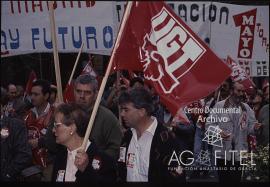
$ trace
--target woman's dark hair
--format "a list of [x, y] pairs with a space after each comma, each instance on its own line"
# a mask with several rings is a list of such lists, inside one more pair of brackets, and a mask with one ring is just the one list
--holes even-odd
[[136, 88], [134, 89], [130, 89], [132, 90], [122, 92], [119, 98], [119, 105], [129, 103], [133, 103], [134, 107], [138, 109], [144, 108], [149, 116], [153, 114], [154, 108], [152, 98], [152, 96], [149, 91], [148, 91], [144, 88]]
[[84, 137], [87, 127], [89, 120], [89, 119], [84, 107], [78, 104], [74, 103], [69, 103], [67, 104], [65, 103], [58, 106], [55, 111], [55, 115], [57, 113], [61, 113], [64, 115], [63, 122], [66, 126], [69, 126], [74, 123], [76, 125], [77, 131], [76, 130], [77, 134], [81, 137]]

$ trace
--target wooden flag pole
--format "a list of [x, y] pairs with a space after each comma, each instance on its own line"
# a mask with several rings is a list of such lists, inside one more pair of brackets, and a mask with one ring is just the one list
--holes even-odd
[[80, 49], [75, 62], [72, 72], [69, 79], [68, 84], [70, 84], [72, 80], [75, 70], [77, 65], [82, 51], [84, 45], [83, 41], [80, 48]]
[[[118, 95], [120, 88], [120, 73], [118, 69], [117, 73], [116, 86], [116, 90], [117, 90], [115, 94], [116, 97], [118, 97], [117, 93]], [[119, 111], [120, 107], [118, 105], [118, 111], [119, 109], [118, 115], [118, 119], [121, 126], [121, 122], [120, 109]]]
[[121, 40], [121, 36], [126, 22], [127, 22], [127, 18], [130, 12], [133, 1], [128, 1], [125, 12], [120, 25], [119, 31], [117, 36], [116, 41], [113, 48], [112, 53], [107, 69], [104, 77], [101, 84], [94, 106], [90, 119], [86, 132], [84, 138], [82, 146], [81, 145], [82, 149], [86, 151], [86, 146], [92, 129], [93, 123], [94, 122], [98, 107], [100, 103], [102, 95], [104, 91], [105, 86], [112, 66], [112, 62], [114, 58], [115, 54], [115, 49], [117, 49], [119, 45], [119, 41]]
[[217, 101], [215, 102], [219, 102], [220, 96], [220, 88], [218, 92]]
[[55, 21], [54, 14], [53, 1], [50, 1], [49, 4], [49, 9], [50, 25], [52, 41], [53, 45], [54, 63], [55, 67], [55, 71], [57, 87], [57, 91], [59, 102], [63, 102], [62, 86], [61, 81], [61, 76], [59, 62], [59, 58], [57, 48], [57, 41], [55, 29]]

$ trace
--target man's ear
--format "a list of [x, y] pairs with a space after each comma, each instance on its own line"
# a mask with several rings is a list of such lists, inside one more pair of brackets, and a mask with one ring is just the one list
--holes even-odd
[[48, 101], [50, 96], [50, 94], [48, 93], [46, 93], [45, 96], [46, 101]]
[[145, 109], [146, 108], [141, 108], [140, 107], [139, 112], [140, 117], [143, 117], [147, 115], [147, 113]]

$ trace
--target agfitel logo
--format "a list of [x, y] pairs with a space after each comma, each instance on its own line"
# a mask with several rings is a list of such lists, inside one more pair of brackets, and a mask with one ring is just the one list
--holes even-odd
[[[201, 150], [195, 161], [193, 152], [189, 151], [190, 150], [186, 150], [181, 152], [177, 155], [177, 151], [173, 151], [173, 152], [168, 163], [168, 168], [171, 170], [178, 168], [176, 167], [171, 167], [176, 164], [174, 163], [176, 162], [178, 166], [191, 166], [196, 162], [204, 166], [211, 166], [211, 161], [210, 152], [207, 150]], [[220, 149], [220, 150], [215, 150], [213, 154], [214, 163], [214, 167], [217, 165], [217, 159], [221, 159], [220, 152], [221, 154], [221, 149], [223, 148], [222, 138], [220, 134], [222, 130], [217, 126], [209, 126], [202, 141], [205, 141], [210, 145], [221, 148]], [[248, 159], [246, 150], [240, 150], [239, 153], [240, 167], [244, 166], [248, 166], [247, 165], [243, 160]], [[232, 155], [231, 160], [232, 158], [232, 166], [236, 165], [235, 164], [235, 155], [239, 152], [236, 150], [230, 150], [226, 151], [225, 149], [224, 154], [225, 154], [225, 158], [227, 157], [226, 155], [230, 154]], [[250, 162], [252, 166], [256, 165], [253, 160], [253, 152], [251, 152], [250, 155]], [[225, 166], [226, 164], [226, 159], [225, 160]]]

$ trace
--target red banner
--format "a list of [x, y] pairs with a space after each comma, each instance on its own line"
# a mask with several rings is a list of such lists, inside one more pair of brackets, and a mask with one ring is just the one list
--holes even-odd
[[167, 106], [171, 113], [175, 114], [179, 108], [210, 94], [230, 75], [231, 71], [229, 67], [219, 59], [183, 21], [163, 2], [142, 2], [132, 2], [132, 6], [120, 37], [120, 43], [115, 48], [115, 57], [113, 60], [113, 69], [116, 70], [122, 69], [143, 71], [145, 79], [154, 87], [156, 91], [160, 96], [163, 104]]
[[31, 95], [31, 91], [32, 87], [34, 81], [38, 79], [37, 78], [35, 71], [32, 70], [29, 76], [26, 86], [24, 95], [24, 99], [26, 96], [30, 96]]
[[232, 73], [231, 72], [231, 77], [234, 83], [235, 82], [240, 82], [245, 88], [247, 90], [251, 93], [256, 86], [252, 80], [249, 77], [244, 69], [236, 62], [229, 56], [227, 58], [227, 64], [231, 67]]
[[254, 40], [254, 36], [256, 21], [256, 15], [257, 9], [254, 9], [249, 11], [233, 16], [234, 21], [236, 26], [240, 26], [240, 34], [239, 41], [238, 54], [238, 58], [242, 58], [251, 59], [252, 55]]

